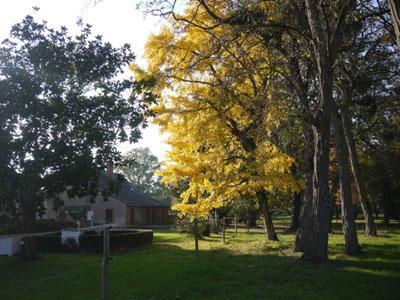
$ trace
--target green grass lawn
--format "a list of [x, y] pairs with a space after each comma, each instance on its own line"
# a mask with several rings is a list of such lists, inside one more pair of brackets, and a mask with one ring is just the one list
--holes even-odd
[[[221, 235], [213, 235], [200, 241], [200, 256], [197, 262], [192, 251], [193, 239], [186, 234], [179, 234], [167, 229], [156, 233], [154, 245], [149, 249], [128, 253], [114, 254], [110, 265], [109, 286], [111, 299], [400, 299], [400, 228], [396, 225], [380, 231], [380, 238], [366, 238], [360, 231], [359, 238], [364, 252], [361, 257], [351, 258], [342, 255], [343, 237], [335, 226], [337, 233], [330, 236], [330, 263], [320, 266], [304, 264], [292, 250], [294, 235], [280, 232], [280, 242], [265, 243], [262, 229], [252, 229], [249, 234], [245, 229], [240, 229], [237, 238], [231, 229], [227, 234], [227, 242], [224, 246], [221, 242]], [[25, 263], [20, 262], [14, 257], [0, 257], [0, 299], [100, 299], [100, 256], [80, 254], [45, 254], [40, 261]], [[277, 223], [285, 223], [285, 219], [278, 219]]]

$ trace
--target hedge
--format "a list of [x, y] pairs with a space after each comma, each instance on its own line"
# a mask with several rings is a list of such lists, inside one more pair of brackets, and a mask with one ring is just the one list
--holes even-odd
[[[68, 221], [61, 221], [50, 219], [41, 219], [36, 221], [35, 226], [35, 230], [34, 232], [38, 233], [43, 232], [58, 231], [64, 228], [76, 228], [77, 225], [76, 222]], [[6, 220], [0, 217], [0, 234], [12, 234], [27, 233], [23, 231], [22, 220]]]
[[[147, 246], [151, 244], [153, 240], [153, 231], [135, 230], [110, 230], [110, 251], [121, 251], [129, 249], [141, 248]], [[93, 232], [86, 232], [79, 237], [79, 246], [80, 250], [84, 252], [95, 253], [102, 253], [103, 249], [103, 232], [99, 233]]]
[[60, 235], [51, 235], [47, 236], [39, 236], [35, 237], [36, 241], [37, 249], [38, 252], [59, 252], [63, 251], [63, 246], [61, 242], [61, 238]]
[[[36, 240], [38, 252], [77, 252], [79, 251], [89, 253], [102, 253], [103, 249], [103, 232], [88, 231], [79, 237], [79, 245], [73, 240], [69, 241], [66, 243], [61, 243], [61, 238], [59, 235], [41, 236], [36, 237]], [[149, 230], [110, 230], [110, 251], [120, 251], [145, 247], [151, 244], [153, 240], [153, 231]]]

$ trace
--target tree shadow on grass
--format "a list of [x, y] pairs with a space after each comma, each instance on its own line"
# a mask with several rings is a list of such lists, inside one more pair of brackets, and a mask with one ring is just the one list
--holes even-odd
[[[158, 289], [158, 293], [143, 289], [136, 294], [137, 298], [170, 299], [176, 298], [183, 299], [294, 299], [324, 298], [331, 299], [395, 299], [400, 294], [397, 288], [397, 281], [400, 277], [394, 278], [392, 274], [374, 274], [374, 270], [384, 270], [389, 272], [393, 269], [385, 262], [352, 261], [341, 261], [337, 264], [313, 265], [305, 263], [295, 257], [279, 255], [275, 253], [267, 253], [259, 255], [233, 253], [228, 249], [223, 248], [207, 250], [200, 250], [200, 257], [196, 259], [193, 251], [170, 245], [165, 245], [162, 249], [168, 256], [168, 262], [164, 262], [160, 271], [163, 275], [164, 281], [155, 283], [154, 289]], [[151, 265], [146, 265], [138, 275], [143, 279], [141, 283], [145, 286], [156, 271]]]
[[[195, 258], [194, 251], [170, 244], [161, 242], [150, 249], [122, 256], [116, 255], [110, 263], [109, 286], [111, 299], [400, 299], [400, 292], [398, 285], [400, 275], [396, 277], [393, 271], [397, 271], [399, 266], [395, 245], [385, 246], [370, 245], [364, 257], [346, 260], [338, 259], [333, 263], [321, 265], [308, 264], [293, 256], [285, 256], [275, 252], [265, 251], [260, 254], [241, 254], [224, 247], [214, 248], [206, 250], [200, 248], [199, 259]], [[89, 270], [77, 274], [67, 275], [62, 278], [52, 279], [21, 289], [10, 294], [1, 296], [1, 299], [95, 299], [99, 297], [99, 274], [95, 273], [97, 269]], [[32, 278], [41, 279], [47, 275], [37, 267], [33, 270], [31, 265], [23, 265], [27, 277], [21, 276], [21, 282], [13, 281], [8, 288], [29, 282]], [[43, 270], [51, 271], [52, 265], [47, 264], [48, 260], [38, 261]], [[372, 260], [381, 255], [386, 255], [386, 261]], [[2, 271], [11, 275], [14, 270], [8, 267]], [[70, 254], [65, 254], [65, 261], [71, 261]], [[75, 261], [79, 261], [79, 256], [74, 256]], [[95, 281], [86, 279], [95, 277]], [[6, 286], [8, 279], [4, 278]]]

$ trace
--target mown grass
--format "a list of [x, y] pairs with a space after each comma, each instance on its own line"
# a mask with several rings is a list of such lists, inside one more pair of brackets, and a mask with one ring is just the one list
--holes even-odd
[[[363, 248], [363, 255], [352, 259], [343, 254], [343, 237], [337, 224], [334, 228], [336, 233], [331, 234], [329, 243], [330, 263], [323, 265], [312, 265], [302, 262], [297, 254], [292, 251], [294, 235], [284, 231], [286, 220], [278, 219], [281, 224], [280, 237], [281, 241], [265, 243], [262, 229], [252, 229], [248, 234], [246, 229], [240, 229], [237, 238], [231, 228], [227, 233], [226, 244], [222, 244], [220, 235], [214, 234], [200, 241], [200, 258], [196, 260], [193, 253], [193, 238], [185, 234], [181, 234], [168, 230], [156, 232], [154, 244], [151, 248], [133, 252], [114, 254], [110, 264], [109, 281], [110, 299], [400, 299], [400, 228], [395, 225], [380, 231], [380, 238], [367, 238], [360, 231], [359, 238]], [[21, 263], [16, 258], [0, 257], [0, 299], [100, 299], [100, 256], [80, 254], [45, 254], [40, 261], [29, 263]]]

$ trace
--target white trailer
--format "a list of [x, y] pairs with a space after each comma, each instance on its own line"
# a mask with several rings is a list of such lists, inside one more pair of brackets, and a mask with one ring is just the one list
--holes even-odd
[[0, 256], [12, 256], [18, 253], [19, 253], [21, 241], [21, 238], [16, 236], [0, 236]]

